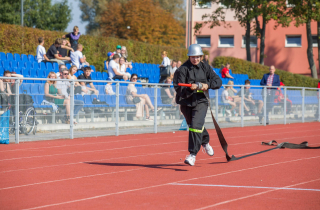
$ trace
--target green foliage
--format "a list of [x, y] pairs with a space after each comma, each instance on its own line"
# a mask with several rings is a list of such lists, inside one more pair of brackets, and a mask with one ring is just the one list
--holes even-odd
[[[227, 57], [219, 56], [214, 59], [212, 65], [215, 67], [220, 69], [221, 65], [225, 65], [227, 62], [231, 64], [232, 73], [241, 74], [248, 74], [249, 78], [252, 79], [260, 79], [264, 76], [263, 75], [269, 72], [269, 68], [270, 67], [259, 64], [232, 57]], [[280, 80], [287, 86], [304, 87], [317, 87], [318, 81], [319, 80], [315, 79], [301, 75], [297, 74], [295, 74], [282, 70], [278, 69], [277, 68], [275, 73], [279, 75], [280, 76]]]
[[[28, 27], [32, 27], [47, 30], [57, 30], [62, 31], [67, 28], [68, 24], [71, 20], [71, 10], [68, 5], [68, 1], [64, 0], [60, 3], [51, 4], [51, 0], [24, 0], [24, 25]], [[0, 23], [17, 24], [21, 24], [21, 0], [0, 0]]]
[[[87, 60], [90, 64], [95, 66], [98, 71], [102, 71], [104, 67], [104, 62], [107, 58], [107, 53], [110, 51], [115, 51], [117, 45], [126, 46], [128, 51], [128, 61], [133, 60], [133, 62], [150, 63], [158, 64], [162, 63], [161, 52], [166, 50], [170, 59], [185, 61], [187, 58], [187, 50], [184, 48], [177, 48], [154, 45], [136, 41], [113, 38], [107, 37], [83, 35], [80, 38], [79, 43], [83, 44], [84, 48], [83, 53], [87, 58]], [[55, 39], [61, 37], [67, 33], [64, 32], [50, 31], [5, 24], [0, 24], [0, 48], [2, 52], [7, 52], [23, 54], [35, 54], [38, 43], [38, 37], [45, 37], [45, 44], [44, 46], [47, 51], [52, 44], [53, 44]]]

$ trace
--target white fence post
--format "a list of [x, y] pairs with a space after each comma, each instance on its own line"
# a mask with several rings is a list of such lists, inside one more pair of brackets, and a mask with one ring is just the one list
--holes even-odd
[[155, 111], [154, 112], [154, 133], [157, 133], [157, 95], [158, 85], [155, 85], [154, 96], [155, 97], [154, 102], [155, 103], [154, 106]]
[[264, 95], [263, 98], [264, 96], [264, 111], [263, 109], [264, 113], [264, 118], [263, 122], [264, 126], [266, 126], [266, 122], [267, 112], [267, 91], [266, 87], [263, 87], [263, 91]]
[[218, 105], [219, 99], [218, 92], [219, 94], [218, 89], [214, 90], [216, 91], [215, 94], [216, 98], [215, 103], [215, 113], [216, 117], [215, 118], [217, 122], [219, 122], [218, 111]]
[[[19, 118], [20, 116], [19, 111], [19, 93], [20, 79], [19, 79], [15, 81], [15, 111], [15, 141], [16, 144], [19, 144], [19, 122], [20, 124], [19, 120], [20, 120]], [[26, 104], [23, 104], [23, 106], [26, 106]]]
[[74, 122], [74, 81], [71, 81], [70, 94], [70, 139], [73, 139], [74, 137], [73, 131], [74, 125], [73, 120]]
[[305, 121], [305, 89], [303, 86], [302, 91], [302, 123], [306, 122]]
[[115, 135], [118, 136], [119, 136], [119, 97], [120, 99], [119, 94], [119, 89], [120, 85], [119, 82], [117, 82], [116, 87], [116, 123], [115, 121], [116, 130]]
[[286, 124], [286, 119], [287, 105], [287, 87], [284, 87], [284, 124]]
[[241, 127], [244, 127], [244, 86], [241, 86]]

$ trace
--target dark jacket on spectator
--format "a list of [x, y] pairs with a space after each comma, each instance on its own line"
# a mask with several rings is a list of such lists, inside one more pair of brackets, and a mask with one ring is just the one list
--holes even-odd
[[[279, 75], [275, 74], [274, 73], [273, 83], [272, 81], [272, 86], [280, 86], [280, 79]], [[261, 80], [260, 85], [265, 86], [267, 85], [267, 81], [270, 74], [271, 73], [266, 73], [268, 74], [264, 74], [262, 79]]]

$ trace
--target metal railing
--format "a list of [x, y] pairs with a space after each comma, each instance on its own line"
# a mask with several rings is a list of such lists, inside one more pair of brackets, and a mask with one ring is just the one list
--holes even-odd
[[[166, 98], [164, 88], [173, 88], [168, 84], [142, 83], [136, 83], [116, 81], [112, 81], [112, 86], [116, 95], [109, 95], [104, 93], [106, 83], [111, 81], [91, 80], [100, 94], [90, 96], [81, 94], [74, 94], [75, 82], [88, 82], [88, 80], [78, 80], [35, 78], [23, 78], [23, 84], [20, 78], [8, 78], [0, 77], [0, 79], [8, 79], [15, 80], [14, 86], [15, 92], [14, 96], [15, 101], [11, 108], [11, 120], [15, 122], [21, 121], [23, 114], [20, 109], [24, 104], [19, 103], [19, 94], [26, 93], [33, 97], [35, 106], [37, 123], [37, 131], [35, 136], [31, 134], [25, 136], [21, 130], [21, 123], [15, 123], [11, 130], [20, 131], [11, 136], [17, 144], [21, 141], [53, 139], [70, 138], [70, 139], [87, 136], [132, 134], [143, 133], [174, 132], [178, 130], [183, 119], [178, 105], [170, 102]], [[315, 88], [295, 87], [282, 87], [280, 96], [275, 93], [280, 92], [279, 87], [246, 86], [236, 85], [232, 86], [235, 95], [231, 103], [226, 100], [222, 100], [225, 96], [224, 91], [229, 85], [224, 85], [220, 89], [214, 90], [209, 90], [210, 103], [215, 116], [217, 120], [222, 127], [240, 127], [273, 124], [284, 124], [296, 122], [309, 122], [316, 121], [320, 122], [320, 108], [319, 89]], [[66, 81], [70, 82], [70, 124], [66, 125], [62, 119], [66, 115], [65, 107], [61, 106], [56, 110], [47, 105], [42, 105], [40, 100], [45, 98], [44, 87], [44, 82], [49, 80], [52, 81]], [[136, 105], [126, 103], [126, 91], [128, 83], [136, 86], [139, 95], [144, 94], [149, 97], [152, 105], [143, 105], [139, 117], [137, 110]], [[84, 101], [84, 107], [74, 116], [76, 102], [80, 100]], [[214, 128], [210, 115], [208, 110], [206, 121], [206, 127], [210, 128]], [[155, 111], [150, 113], [152, 120], [147, 120], [146, 115], [153, 105]], [[92, 100], [95, 96], [102, 104], [92, 104]], [[2, 112], [10, 107], [2, 106]], [[279, 97], [284, 99], [277, 103], [276, 101]], [[32, 79], [35, 83], [27, 83]], [[253, 102], [247, 100], [250, 96]], [[147, 99], [141, 99], [147, 104]], [[1, 92], [1, 96], [7, 93]], [[229, 89], [225, 91], [231, 93]], [[159, 107], [161, 110], [157, 111]]]

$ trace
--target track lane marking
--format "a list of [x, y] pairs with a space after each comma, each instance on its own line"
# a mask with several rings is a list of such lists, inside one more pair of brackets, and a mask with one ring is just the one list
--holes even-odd
[[[271, 192], [277, 191], [282, 189], [281, 188], [279, 189], [274, 189], [258, 193], [247, 196], [239, 197], [241, 198], [232, 199], [225, 201], [221, 202], [211, 205], [196, 209], [197, 210], [201, 210], [210, 208], [218, 206], [229, 203], [236, 201], [242, 200], [248, 198], [254, 197], [257, 196]], [[313, 182], [318, 181], [320, 181], [320, 177], [319, 179], [316, 179], [299, 183], [291, 185], [289, 185], [282, 188], [286, 188], [290, 189], [290, 187], [292, 187], [296, 186]]]
[[[170, 185], [174, 183], [177, 183], [189, 181], [212, 177], [244, 171], [256, 169], [265, 167], [277, 165], [287, 163], [297, 162], [298, 161], [319, 158], [320, 156], [316, 156], [314, 157], [297, 159], [293, 160], [269, 164], [243, 169], [232, 171], [222, 173], [218, 174], [199, 177], [189, 179], [173, 182], [162, 184], [145, 187], [122, 191], [95, 196], [79, 199], [68, 201], [39, 206], [25, 209], [28, 210], [37, 209], [49, 207], [56, 206], [73, 203], [83, 201], [91, 200], [104, 197], [132, 192], [149, 189], [159, 187]], [[290, 187], [298, 185], [299, 184], [295, 184], [295, 185], [286, 186], [286, 187]], [[277, 191], [275, 190], [270, 190], [270, 192], [273, 191]], [[249, 197], [248, 195], [244, 198]], [[310, 183], [308, 182], [303, 182], [306, 183]], [[203, 207], [203, 208], [207, 208], [207, 207]], [[212, 206], [208, 207], [208, 209], [209, 208]], [[320, 179], [316, 179], [319, 180], [320, 180]]]
[[320, 192], [320, 189], [313, 189], [297, 188], [279, 187], [272, 187], [254, 186], [246, 186], [228, 185], [222, 185], [204, 184], [192, 184], [174, 183], [170, 185], [174, 185], [189, 186], [195, 186], [210, 187], [214, 187], [231, 188], [242, 188], [251, 189], [249, 188], [258, 189], [272, 189], [285, 190], [289, 190], [306, 191], [316, 191]]

